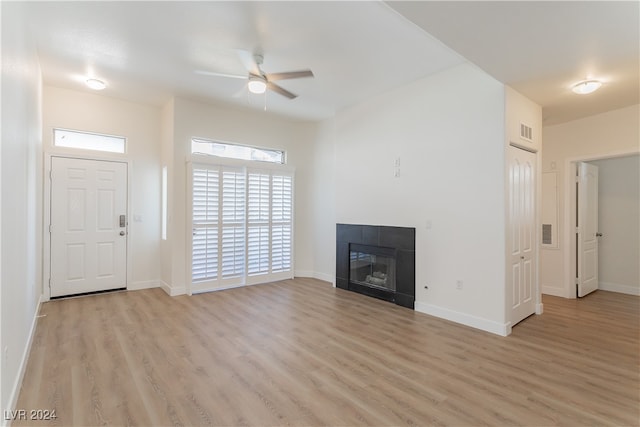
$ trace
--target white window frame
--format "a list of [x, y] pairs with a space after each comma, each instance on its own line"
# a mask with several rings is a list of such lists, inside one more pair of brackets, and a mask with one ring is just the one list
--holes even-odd
[[[287, 161], [287, 154], [286, 150], [275, 148], [271, 148], [255, 146], [232, 142], [217, 140], [213, 140], [205, 138], [193, 137], [191, 141], [190, 151], [193, 156], [198, 156], [213, 157], [219, 159], [226, 159], [244, 162], [248, 162], [251, 164], [258, 163], [262, 164], [263, 163], [277, 165], [285, 165]], [[208, 154], [193, 151], [193, 146], [194, 142], [204, 144], [215, 144], [248, 149], [263, 150], [267, 151], [278, 152], [282, 154], [282, 162], [273, 162], [269, 160], [251, 159], [242, 159], [235, 157], [229, 157], [216, 154]]]
[[[187, 240], [186, 263], [186, 275], [187, 293], [190, 295], [205, 292], [232, 288], [289, 279], [293, 278], [295, 266], [295, 182], [295, 169], [285, 165], [274, 163], [249, 161], [194, 154], [187, 160], [187, 192], [188, 196], [186, 230]], [[248, 275], [248, 215], [245, 214], [244, 219], [245, 240], [244, 273], [241, 278], [235, 278], [230, 280], [221, 278], [221, 272], [219, 268], [217, 279], [205, 282], [194, 283], [192, 271], [193, 235], [194, 230], [193, 213], [193, 169], [199, 167], [239, 168], [245, 171], [245, 212], [248, 210], [248, 172], [261, 171], [291, 176], [292, 180], [291, 191], [291, 220], [290, 269], [286, 271], [252, 276]]]
[[[51, 144], [54, 149], [63, 150], [67, 150], [71, 152], [105, 153], [112, 155], [127, 155], [128, 142], [127, 138], [122, 136], [85, 131], [73, 129], [61, 128], [54, 127], [53, 130]], [[79, 135], [85, 135], [88, 137], [94, 136], [122, 141], [122, 151], [106, 150], [93, 147], [79, 146], [74, 146], [56, 145], [56, 134], [58, 131], [62, 132], [66, 132]]]

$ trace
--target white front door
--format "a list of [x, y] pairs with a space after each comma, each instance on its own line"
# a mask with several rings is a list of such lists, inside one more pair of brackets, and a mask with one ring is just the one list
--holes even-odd
[[514, 325], [535, 312], [536, 272], [535, 203], [536, 161], [536, 154], [510, 146], [508, 150], [508, 198], [508, 222], [509, 226], [508, 239], [508, 265], [509, 271], [507, 277], [511, 295], [511, 324]]
[[50, 218], [51, 250], [51, 276], [50, 285], [51, 297], [69, 295], [120, 288], [126, 288], [127, 208], [127, 163], [55, 157], [51, 157], [51, 214]]
[[577, 191], [578, 197], [577, 206], [578, 210], [577, 221], [577, 296], [582, 297], [598, 289], [598, 167], [581, 161], [578, 165], [578, 187]]

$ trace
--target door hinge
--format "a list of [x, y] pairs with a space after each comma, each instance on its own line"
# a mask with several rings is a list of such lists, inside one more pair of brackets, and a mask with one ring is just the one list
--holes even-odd
[[577, 276], [575, 279], [575, 284], [578, 285], [579, 285], [579, 279]]
[[53, 172], [51, 169], [49, 172], [49, 178], [51, 182], [53, 178]]
[[49, 226], [49, 233], [52, 233], [52, 228], [53, 228], [51, 224]]
[[50, 288], [51, 288], [51, 284], [52, 280], [50, 277], [48, 281], [49, 287]]
[[575, 176], [575, 181], [576, 183], [580, 183], [580, 176], [578, 175]]

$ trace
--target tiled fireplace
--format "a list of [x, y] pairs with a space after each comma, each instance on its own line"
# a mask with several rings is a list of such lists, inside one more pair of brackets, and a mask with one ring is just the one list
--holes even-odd
[[336, 287], [349, 290], [388, 301], [409, 308], [414, 308], [415, 292], [415, 228], [384, 226], [343, 224], [337, 224], [336, 273]]

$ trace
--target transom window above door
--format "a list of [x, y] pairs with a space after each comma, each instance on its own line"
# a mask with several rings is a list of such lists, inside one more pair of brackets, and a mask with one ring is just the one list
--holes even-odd
[[53, 146], [59, 147], [115, 153], [125, 154], [126, 146], [126, 138], [119, 136], [109, 135], [73, 130], [54, 128]]

